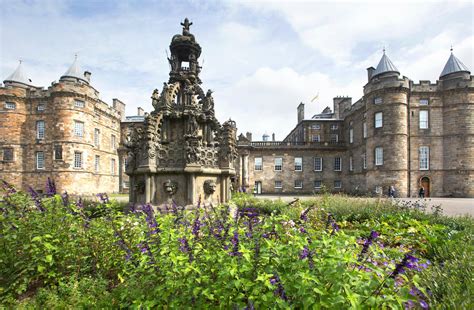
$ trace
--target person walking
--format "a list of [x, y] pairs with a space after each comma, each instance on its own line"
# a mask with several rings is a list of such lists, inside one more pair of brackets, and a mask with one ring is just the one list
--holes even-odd
[[389, 198], [394, 198], [395, 196], [395, 190], [394, 186], [390, 186], [389, 189], [388, 194]]
[[419, 198], [424, 198], [425, 196], [425, 191], [423, 187], [420, 187], [419, 192]]

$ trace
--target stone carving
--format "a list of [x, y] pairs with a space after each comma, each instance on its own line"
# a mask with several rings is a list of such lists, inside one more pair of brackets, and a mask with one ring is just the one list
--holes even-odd
[[199, 138], [195, 137], [188, 137], [186, 141], [186, 162], [189, 164], [197, 163], [200, 159], [201, 149], [201, 141]]
[[167, 181], [163, 183], [163, 186], [164, 190], [170, 200], [176, 193], [178, 188], [177, 183], [168, 179]]
[[193, 115], [192, 114], [189, 118], [187, 133], [188, 135], [193, 136], [198, 136], [199, 124], [198, 124], [195, 116]]
[[213, 195], [216, 190], [216, 184], [214, 180], [209, 179], [204, 182], [203, 187], [205, 194], [210, 196]]
[[209, 89], [206, 94], [206, 95], [202, 100], [202, 108], [205, 113], [207, 112], [213, 115], [214, 115], [214, 100], [212, 96], [213, 91]]

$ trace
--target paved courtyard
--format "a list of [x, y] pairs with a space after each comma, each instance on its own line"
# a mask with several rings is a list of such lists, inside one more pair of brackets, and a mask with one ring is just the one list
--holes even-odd
[[[474, 198], [428, 198], [421, 200], [427, 206], [427, 210], [431, 210], [431, 207], [434, 206], [441, 205], [443, 210], [443, 214], [451, 216], [456, 216], [463, 215], [467, 214], [474, 217]], [[282, 200], [290, 202], [296, 198], [303, 199], [310, 199], [314, 196], [285, 196], [263, 195], [259, 195], [258, 198], [267, 199], [277, 199], [281, 198]], [[396, 198], [396, 200], [405, 202], [410, 202], [421, 201], [417, 198]], [[371, 200], [377, 198], [353, 198], [356, 199], [366, 199]]]

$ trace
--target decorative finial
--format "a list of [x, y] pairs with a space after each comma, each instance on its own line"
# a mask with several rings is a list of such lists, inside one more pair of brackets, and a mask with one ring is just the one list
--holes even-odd
[[22, 64], [22, 59], [19, 59], [19, 64]]
[[385, 56], [385, 46], [383, 46], [383, 53]]
[[190, 20], [186, 17], [184, 20], [184, 22], [180, 23], [183, 27], [183, 31], [185, 30], [189, 31], [189, 27], [194, 23], [188, 21]]
[[75, 60], [77, 60], [78, 56], [77, 52], [76, 54], [75, 52]]
[[451, 53], [453, 52], [453, 48], [452, 44], [450, 49]]

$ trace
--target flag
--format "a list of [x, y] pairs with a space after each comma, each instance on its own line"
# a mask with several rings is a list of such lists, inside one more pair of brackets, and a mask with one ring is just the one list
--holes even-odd
[[319, 95], [319, 90], [315, 97], [311, 99], [311, 102], [316, 101], [314, 100], [318, 99]]

